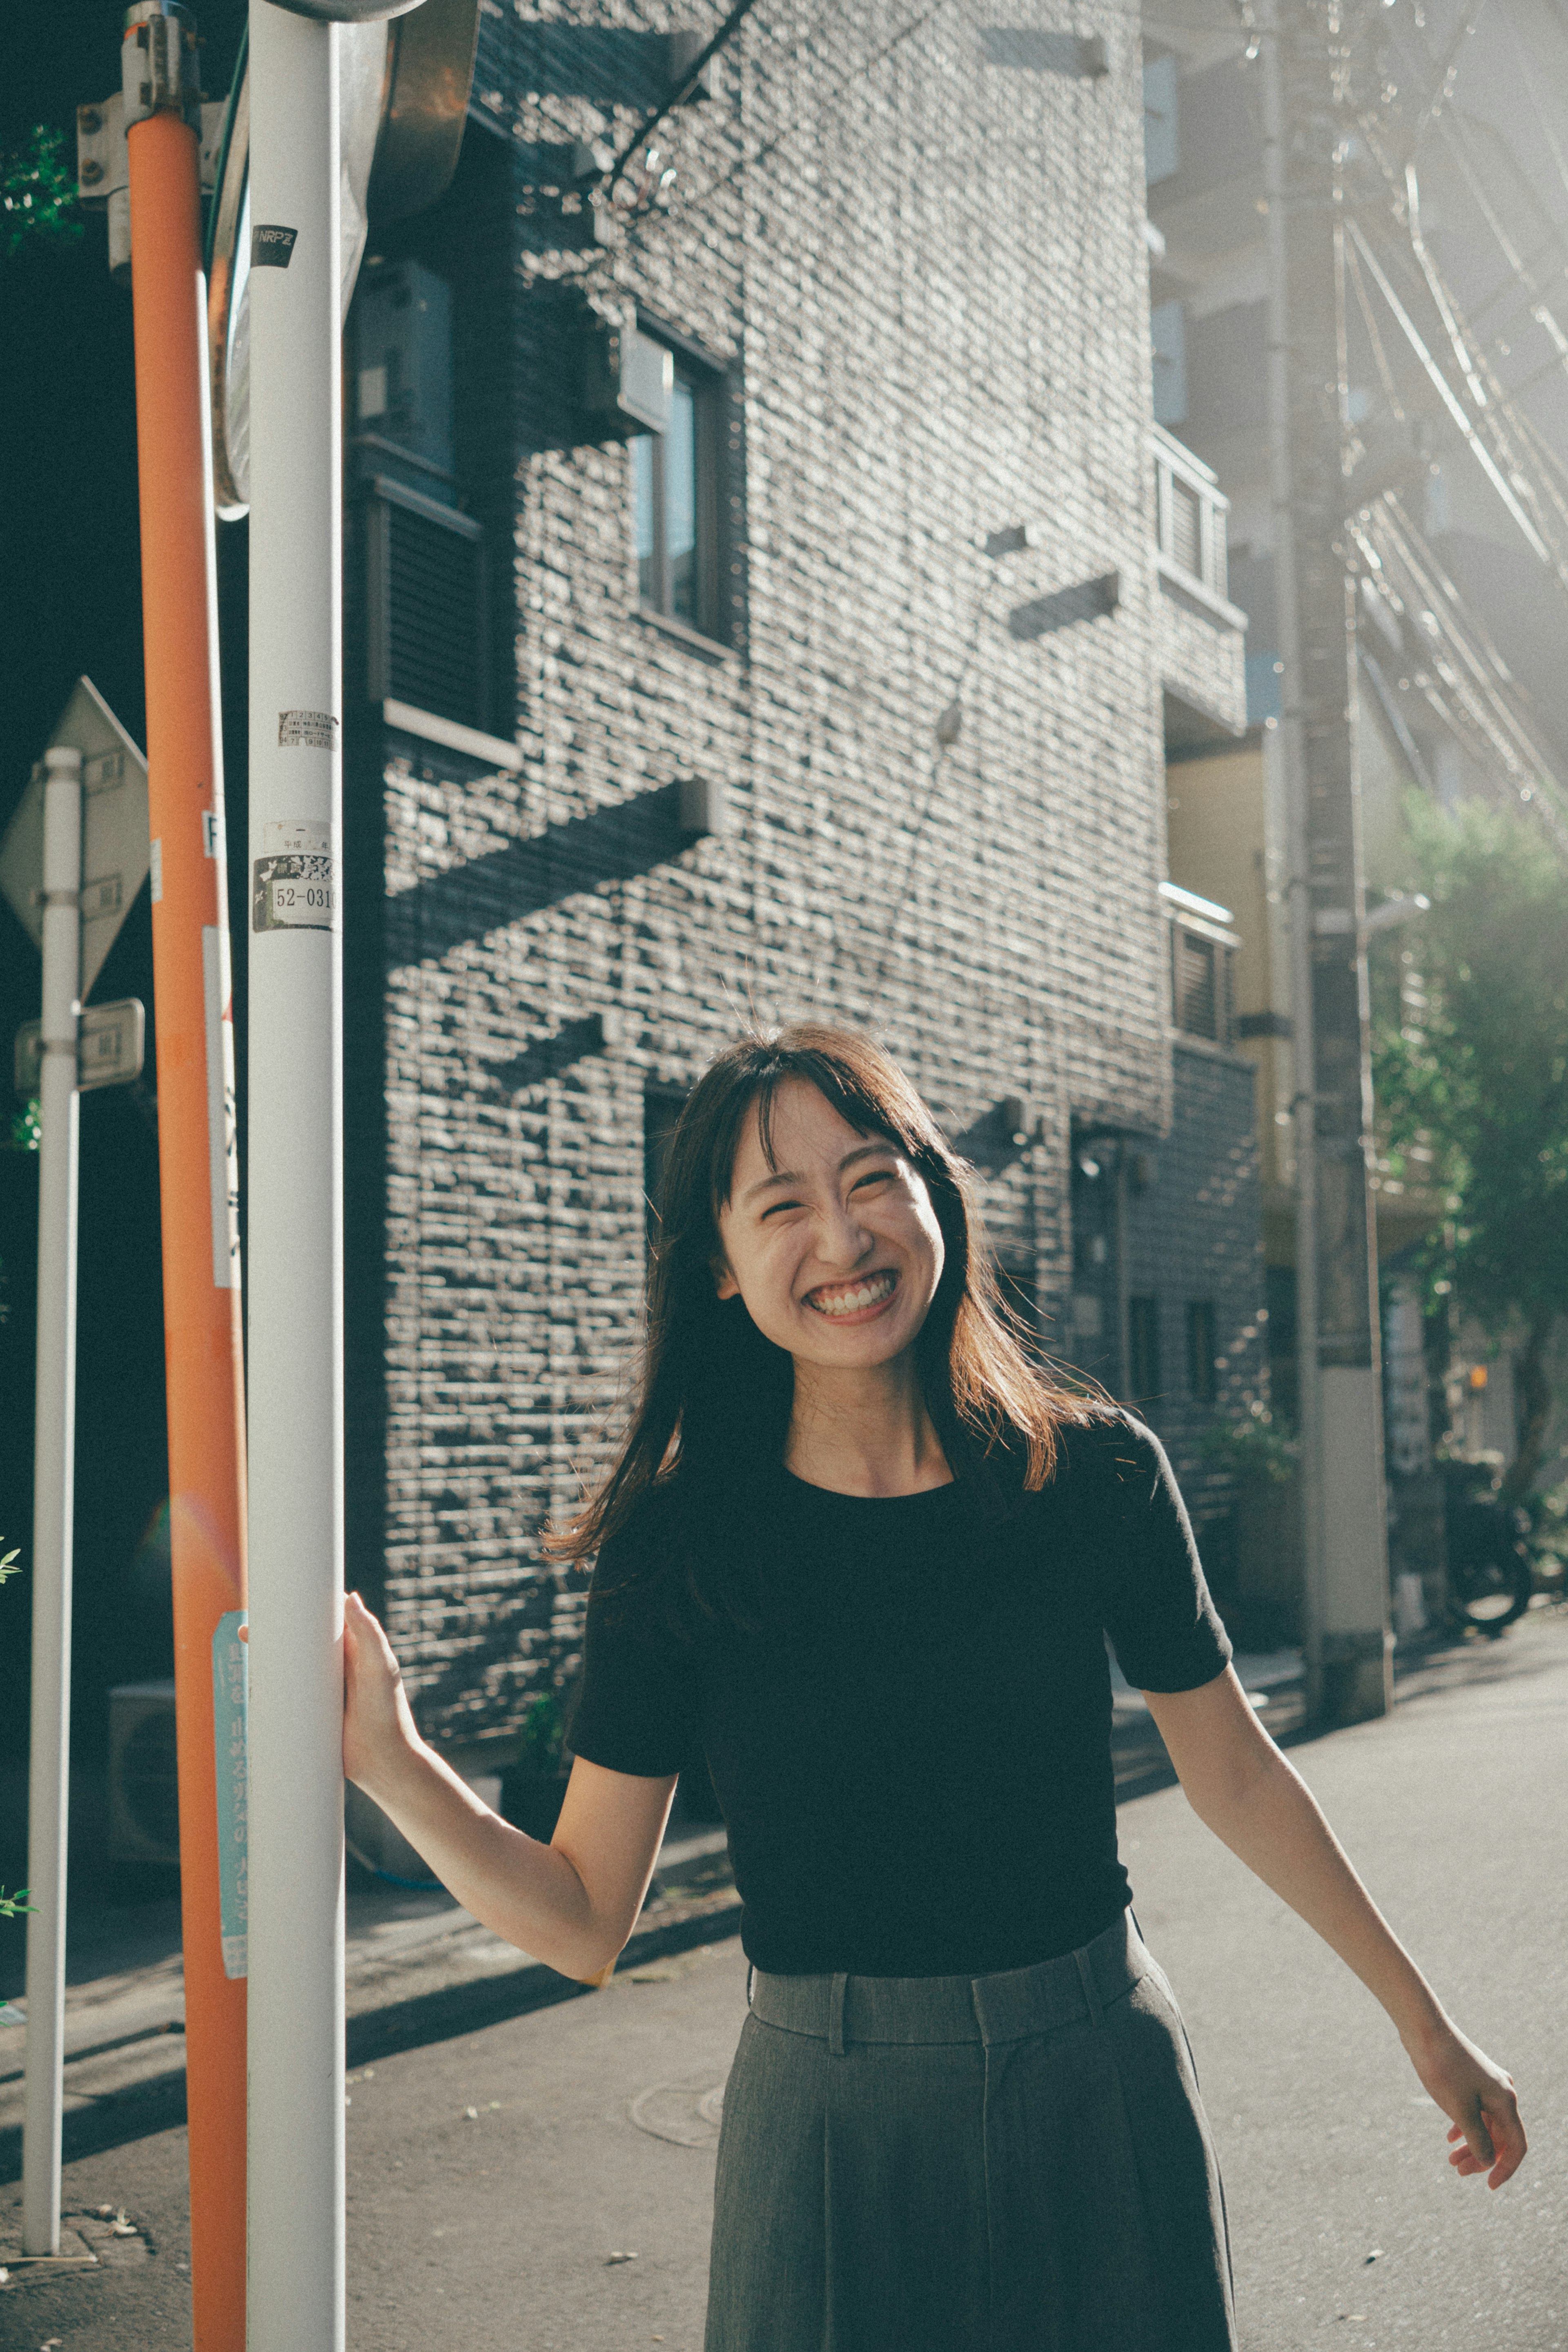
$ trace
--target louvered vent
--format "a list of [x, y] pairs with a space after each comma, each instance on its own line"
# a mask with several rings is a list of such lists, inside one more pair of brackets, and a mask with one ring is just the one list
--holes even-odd
[[484, 545], [480, 528], [471, 518], [392, 482], [377, 479], [367, 509], [369, 693], [371, 700], [395, 699], [447, 719], [483, 730], [488, 724]]
[[1218, 1040], [1220, 1033], [1220, 959], [1215, 944], [1177, 926], [1174, 933], [1176, 1000], [1177, 1026], [1189, 1034]]
[[1198, 577], [1202, 575], [1200, 507], [1197, 495], [1186, 484], [1173, 478], [1170, 488], [1171, 513], [1171, 559], [1184, 570]]

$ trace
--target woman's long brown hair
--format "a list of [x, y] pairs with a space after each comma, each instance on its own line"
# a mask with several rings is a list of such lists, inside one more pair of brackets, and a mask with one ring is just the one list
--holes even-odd
[[724, 1518], [753, 1473], [781, 1463], [793, 1396], [792, 1359], [757, 1329], [740, 1298], [718, 1299], [715, 1270], [723, 1255], [717, 1217], [728, 1200], [737, 1149], [754, 1105], [764, 1152], [772, 1166], [771, 1114], [779, 1087], [794, 1079], [812, 1085], [857, 1133], [886, 1137], [925, 1181], [945, 1244], [945, 1267], [916, 1345], [925, 1402], [954, 1476], [998, 1493], [998, 1466], [1012, 1465], [1011, 1489], [1039, 1490], [1052, 1475], [1061, 1425], [1086, 1418], [1087, 1403], [1031, 1360], [1000, 1293], [993, 1259], [979, 1227], [972, 1171], [951, 1149], [914, 1086], [886, 1054], [863, 1035], [829, 1026], [801, 1024], [771, 1037], [747, 1034], [719, 1055], [685, 1102], [671, 1138], [648, 1272], [645, 1335], [632, 1423], [607, 1476], [573, 1521], [551, 1533], [547, 1549], [557, 1558], [584, 1561], [619, 1534], [652, 1491], [685, 1492], [702, 1519]]

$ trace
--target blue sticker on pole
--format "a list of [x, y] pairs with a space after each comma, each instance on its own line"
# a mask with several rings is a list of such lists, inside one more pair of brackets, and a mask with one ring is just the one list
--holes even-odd
[[248, 1894], [248, 1780], [247, 1760], [248, 1647], [238, 1636], [247, 1612], [233, 1610], [219, 1619], [213, 1638], [214, 1728], [222, 1948], [225, 1976], [231, 1979], [246, 1978]]

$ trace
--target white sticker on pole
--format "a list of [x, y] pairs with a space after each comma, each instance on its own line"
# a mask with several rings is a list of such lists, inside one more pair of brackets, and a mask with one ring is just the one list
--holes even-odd
[[247, 1613], [241, 1609], [221, 1616], [213, 1635], [214, 1734], [222, 1949], [225, 1976], [232, 1979], [245, 1978], [247, 1972], [248, 1865], [248, 1781], [247, 1760], [248, 1650], [238, 1635]]
[[338, 928], [336, 862], [330, 824], [313, 819], [266, 823], [263, 827], [263, 856], [254, 862], [252, 913], [254, 931], [304, 929], [332, 930]]
[[232, 995], [226, 929], [204, 925], [202, 935], [205, 1030], [210, 1188], [214, 1286], [232, 1289], [239, 1286], [238, 1185]]

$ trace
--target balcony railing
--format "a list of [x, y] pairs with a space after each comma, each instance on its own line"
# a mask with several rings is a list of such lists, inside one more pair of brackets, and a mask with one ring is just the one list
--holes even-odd
[[1218, 477], [1168, 432], [1157, 425], [1151, 430], [1151, 447], [1155, 464], [1156, 503], [1157, 562], [1161, 573], [1234, 626], [1245, 627], [1245, 616], [1228, 600], [1227, 524], [1229, 502], [1218, 487]]

